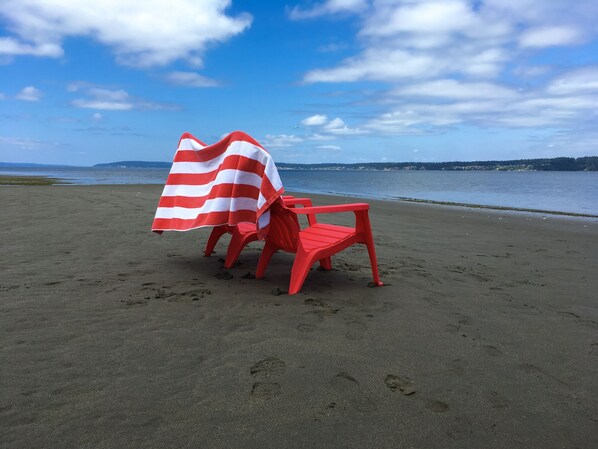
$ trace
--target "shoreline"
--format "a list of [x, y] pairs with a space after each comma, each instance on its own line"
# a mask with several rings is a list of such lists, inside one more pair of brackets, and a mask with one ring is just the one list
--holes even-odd
[[[485, 210], [489, 210], [518, 213], [541, 214], [554, 215], [565, 217], [577, 218], [598, 219], [598, 214], [582, 213], [577, 212], [561, 211], [495, 205], [442, 201], [405, 197], [376, 197], [362, 196], [338, 193], [322, 192], [300, 192], [296, 191], [302, 195], [328, 195], [343, 198], [354, 198], [368, 200], [398, 202], [407, 202], [451, 207], [470, 208]], [[98, 185], [123, 186], [154, 186], [163, 184], [79, 184], [69, 182], [65, 179], [43, 176], [21, 175], [0, 175], [0, 187], [13, 186], [44, 185], [67, 186], [94, 186]]]
[[556, 215], [574, 218], [583, 218], [598, 219], [598, 215], [570, 212], [522, 208], [505, 206], [481, 205], [469, 203], [450, 202], [401, 197], [396, 199], [400, 201], [427, 204], [454, 207], [459, 207], [508, 212], [517, 212], [533, 214], [541, 214]]
[[38, 186], [42, 185], [46, 186], [53, 185], [69, 185], [69, 183], [62, 179], [51, 177], [46, 176], [24, 175], [4, 175], [0, 174], [0, 187], [11, 186]]

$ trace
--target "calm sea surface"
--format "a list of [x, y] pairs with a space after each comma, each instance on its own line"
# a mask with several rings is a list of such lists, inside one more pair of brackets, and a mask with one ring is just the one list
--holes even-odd
[[[475, 171], [334, 171], [281, 170], [280, 174], [286, 190], [298, 192], [346, 195], [382, 199], [398, 199], [402, 198], [553, 211], [594, 215], [598, 215], [598, 172], [509, 172]], [[71, 167], [56, 169], [0, 169], [0, 173], [7, 174], [43, 175], [61, 178], [73, 184], [163, 184], [168, 174], [168, 169], [138, 169], [88, 168]]]

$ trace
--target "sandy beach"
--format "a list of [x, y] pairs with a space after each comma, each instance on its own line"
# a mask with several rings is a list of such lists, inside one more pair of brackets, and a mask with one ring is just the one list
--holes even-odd
[[[21, 186], [0, 188], [3, 222], [0, 265], [0, 448], [341, 448], [598, 448], [598, 220], [386, 201], [368, 201], [384, 288], [367, 288], [371, 277], [366, 250], [358, 245], [336, 256], [331, 272], [312, 270], [298, 296], [273, 294], [287, 288], [293, 255], [275, 254], [264, 280], [249, 279], [247, 273], [254, 273], [262, 243], [253, 243], [242, 253], [238, 265], [226, 274], [222, 264], [227, 240], [223, 239], [213, 257], [202, 257], [209, 229], [159, 235], [149, 231], [162, 186]], [[330, 204], [354, 200], [312, 195], [315, 204]], [[334, 223], [349, 224], [352, 216], [330, 217]]]

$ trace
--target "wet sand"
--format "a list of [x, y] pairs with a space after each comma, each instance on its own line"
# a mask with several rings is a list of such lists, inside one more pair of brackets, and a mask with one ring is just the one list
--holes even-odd
[[[276, 253], [263, 280], [243, 278], [254, 271], [262, 244], [251, 243], [227, 277], [220, 261], [227, 249], [224, 238], [213, 257], [201, 257], [209, 229], [158, 236], [149, 230], [162, 186], [22, 186], [0, 188], [3, 222], [0, 263], [0, 448], [269, 448], [598, 448], [598, 220], [397, 202], [369, 201], [383, 288], [367, 288], [371, 279], [366, 249], [356, 246], [334, 257], [332, 272], [312, 270], [298, 296], [272, 294], [288, 287], [292, 255]], [[312, 196], [316, 205], [349, 201], [345, 198]], [[350, 215], [332, 221], [349, 225]]]

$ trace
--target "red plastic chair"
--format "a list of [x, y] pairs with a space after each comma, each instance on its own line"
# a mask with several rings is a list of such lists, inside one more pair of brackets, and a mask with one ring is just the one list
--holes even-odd
[[[311, 268], [317, 260], [320, 264], [326, 270], [331, 270], [331, 256], [355, 244], [360, 243], [367, 246], [374, 282], [377, 286], [383, 286], [379, 276], [372, 232], [368, 214], [369, 207], [368, 203], [360, 203], [313, 207], [293, 208], [286, 207], [281, 201], [277, 201], [271, 208], [270, 227], [262, 254], [259, 260], [256, 275], [258, 279], [263, 278], [267, 266], [273, 254], [278, 250], [296, 254], [291, 273], [289, 289], [289, 295], [293, 295], [299, 292]], [[327, 224], [317, 223], [316, 214], [323, 213], [338, 213], [340, 212], [353, 212], [355, 216], [355, 227], [350, 227]], [[310, 225], [301, 231], [297, 215], [307, 215]]]
[[[245, 246], [254, 241], [259, 240], [255, 223], [244, 222], [246, 223], [241, 223], [237, 226], [223, 225], [214, 227], [208, 239], [204, 253], [206, 257], [212, 254], [217, 243], [222, 236], [227, 233], [231, 234], [231, 239], [227, 250], [224, 265], [227, 269], [233, 267]], [[297, 205], [312, 206], [310, 198], [296, 198], [292, 196], [282, 196], [284, 204], [291, 207]]]
[[227, 268], [232, 268], [236, 262], [241, 252], [245, 246], [254, 241], [258, 240], [256, 225], [253, 223], [240, 223], [236, 226], [224, 225], [214, 227], [208, 239], [204, 253], [206, 257], [212, 254], [215, 246], [221, 236], [228, 233], [232, 235], [227, 252], [224, 265]]

